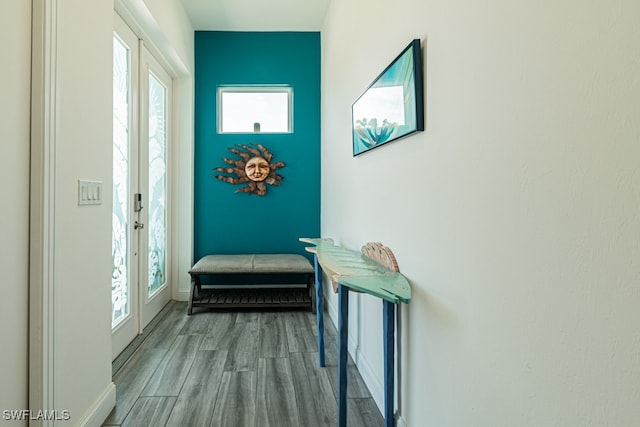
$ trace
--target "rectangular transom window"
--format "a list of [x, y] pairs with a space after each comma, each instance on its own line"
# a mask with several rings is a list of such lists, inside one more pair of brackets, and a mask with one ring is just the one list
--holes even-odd
[[252, 87], [219, 87], [217, 96], [218, 106], [218, 133], [292, 133], [292, 99], [293, 95], [291, 87]]

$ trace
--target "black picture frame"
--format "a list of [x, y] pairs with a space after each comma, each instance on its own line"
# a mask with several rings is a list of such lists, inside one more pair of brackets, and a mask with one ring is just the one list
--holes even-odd
[[420, 39], [414, 39], [372, 83], [352, 105], [352, 133], [353, 155], [357, 156], [378, 147], [424, 130], [423, 68]]

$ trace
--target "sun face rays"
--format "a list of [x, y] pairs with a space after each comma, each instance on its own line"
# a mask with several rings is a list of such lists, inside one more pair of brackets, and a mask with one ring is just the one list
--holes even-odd
[[236, 144], [236, 147], [228, 147], [230, 151], [239, 157], [239, 159], [222, 158], [222, 160], [230, 166], [224, 167], [216, 167], [214, 170], [228, 175], [215, 175], [215, 178], [231, 184], [248, 184], [239, 188], [236, 192], [245, 192], [262, 196], [266, 195], [267, 185], [280, 185], [283, 176], [275, 172], [279, 169], [284, 167], [285, 163], [281, 161], [272, 163], [273, 155], [263, 145], [255, 143], [250, 145], [240, 144]]

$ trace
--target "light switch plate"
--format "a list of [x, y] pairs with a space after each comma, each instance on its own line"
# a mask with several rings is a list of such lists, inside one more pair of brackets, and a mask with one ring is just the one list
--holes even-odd
[[100, 181], [78, 180], [78, 205], [98, 205], [102, 204], [103, 195], [102, 188], [102, 182]]

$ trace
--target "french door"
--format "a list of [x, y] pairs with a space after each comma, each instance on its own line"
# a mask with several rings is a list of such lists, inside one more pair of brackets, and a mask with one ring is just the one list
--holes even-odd
[[143, 329], [169, 300], [171, 291], [168, 284], [169, 226], [168, 162], [171, 79], [129, 27], [116, 14], [113, 44], [113, 90], [114, 98], [113, 135], [113, 191], [112, 246], [113, 269], [112, 280], [112, 358], [116, 357]]

